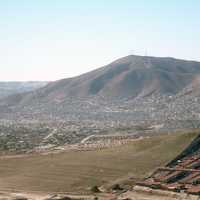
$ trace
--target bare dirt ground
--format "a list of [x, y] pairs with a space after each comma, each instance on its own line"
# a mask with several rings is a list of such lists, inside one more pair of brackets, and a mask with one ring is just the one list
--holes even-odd
[[91, 194], [90, 188], [95, 185], [100, 186], [111, 183], [121, 177], [130, 175], [136, 178], [142, 178], [146, 176], [158, 166], [162, 166], [167, 162], [172, 159], [178, 154], [192, 141], [196, 134], [189, 134], [181, 133], [179, 134], [163, 135], [150, 138], [144, 138], [128, 142], [117, 143], [109, 147], [93, 146], [91, 143], [79, 149], [69, 149], [46, 152], [21, 155], [4, 156], [0, 157], [0, 192], [0, 200], [16, 199], [16, 196], [23, 196], [33, 200], [43, 200], [56, 194], [65, 194], [77, 199], [93, 200], [97, 194], [99, 200], [113, 200], [129, 198], [135, 200], [165, 200], [173, 200], [173, 198], [163, 197], [156, 194], [155, 197], [150, 194], [143, 193], [136, 191], [130, 191], [124, 194], [125, 196], [118, 196], [115, 194], [109, 193]]
[[133, 189], [128, 191], [121, 194], [113, 193], [99, 193], [91, 195], [78, 195], [62, 194], [58, 194], [38, 193], [16, 192], [0, 192], [0, 200], [48, 200], [65, 200], [66, 196], [73, 200], [92, 200], [96, 199], [101, 200], [200, 200], [200, 196], [191, 195], [183, 193], [178, 193], [166, 191], [159, 190], [155, 190], [139, 186], [135, 186]]
[[156, 190], [144, 187], [139, 186], [135, 186], [133, 189], [133, 190], [126, 192], [118, 196], [117, 199], [120, 200], [128, 199], [135, 200], [199, 200], [200, 198], [200, 196], [183, 193], [169, 192], [171, 191]]

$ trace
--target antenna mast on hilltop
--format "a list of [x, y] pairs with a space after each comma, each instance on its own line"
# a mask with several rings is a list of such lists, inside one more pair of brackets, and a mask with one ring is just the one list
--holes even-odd
[[147, 57], [148, 56], [148, 52], [146, 48], [145, 51], [145, 55], [143, 55]]
[[150, 68], [151, 66], [151, 60], [148, 56], [148, 52], [146, 48], [145, 50], [145, 54], [146, 60], [145, 65], [146, 63], [146, 68]]
[[130, 50], [129, 53], [131, 55], [135, 55], [135, 51], [134, 50]]

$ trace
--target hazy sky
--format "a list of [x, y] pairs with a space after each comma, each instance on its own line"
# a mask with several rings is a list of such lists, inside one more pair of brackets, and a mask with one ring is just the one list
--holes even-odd
[[169, 56], [188, 59], [200, 60], [200, 0], [194, 0], [104, 0], [0, 0], [0, 80], [54, 80], [69, 77], [83, 73], [99, 67], [108, 63], [117, 58], [125, 56], [129, 54], [139, 54], [144, 55], [146, 48], [148, 55], [157, 56]]

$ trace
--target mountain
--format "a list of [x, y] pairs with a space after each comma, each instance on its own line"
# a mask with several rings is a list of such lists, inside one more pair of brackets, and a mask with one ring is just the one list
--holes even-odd
[[74, 78], [62, 80], [51, 84], [43, 90], [39, 91], [43, 94], [53, 100], [56, 99], [63, 99], [67, 97], [88, 97], [96, 95], [99, 95], [112, 98], [134, 98], [138, 96], [145, 96], [157, 92], [161, 94], [175, 94], [177, 93], [187, 86], [191, 84], [199, 83], [200, 79], [200, 63], [191, 61], [186, 61], [169, 58], [141, 57], [143, 56], [127, 56], [116, 61], [102, 68]]
[[50, 101], [64, 100], [65, 98], [74, 97], [92, 97], [97, 95], [112, 98], [134, 98], [140, 96], [146, 96], [156, 92], [162, 94], [175, 94], [179, 92], [188, 85], [196, 85], [200, 83], [200, 63], [193, 61], [187, 61], [170, 58], [147, 57], [143, 56], [136, 56], [132, 55], [117, 60], [108, 65], [77, 77], [65, 79], [50, 83], [45, 87], [33, 93], [29, 93], [23, 96], [31, 100], [33, 96], [37, 95], [40, 100], [44, 99]]
[[30, 91], [32, 91], [41, 87], [43, 87], [48, 83], [46, 82], [39, 82], [33, 81], [35, 82], [0, 82], [0, 98], [2, 98], [15, 94], [22, 93]]
[[[167, 57], [151, 57], [130, 55], [119, 59], [105, 66], [98, 69], [73, 78], [69, 78], [49, 83], [46, 86], [30, 92], [10, 96], [0, 101], [1, 118], [8, 117], [11, 112], [19, 114], [17, 118], [31, 115], [31, 119], [45, 117], [74, 120], [86, 119], [110, 121], [109, 120], [129, 121], [161, 120], [171, 119], [176, 120], [189, 119], [194, 116], [198, 118], [200, 116], [195, 113], [199, 106], [197, 105], [200, 100], [195, 99], [200, 97], [199, 86], [200, 88], [200, 62], [183, 60]], [[6, 111], [7, 116], [3, 116]], [[192, 97], [195, 93], [195, 98]]]

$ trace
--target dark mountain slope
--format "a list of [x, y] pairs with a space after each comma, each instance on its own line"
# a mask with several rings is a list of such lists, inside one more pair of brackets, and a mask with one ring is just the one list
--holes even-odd
[[200, 62], [179, 60], [172, 58], [166, 58], [135, 56], [127, 56], [94, 71], [72, 78], [65, 79], [50, 83], [44, 87], [27, 93], [13, 95], [1, 100], [0, 101], [0, 119], [21, 120], [25, 119], [30, 120], [34, 119], [49, 120], [69, 120], [80, 121], [85, 120], [90, 121], [92, 120], [97, 121], [122, 123], [134, 122], [155, 121], [155, 124], [160, 124], [163, 129], [168, 129], [168, 127], [178, 128], [189, 127], [199, 127], [200, 110], [199, 106], [200, 100]]
[[115, 61], [108, 65], [77, 77], [65, 79], [53, 82], [42, 88], [36, 91], [27, 93], [17, 97], [10, 97], [4, 102], [24, 105], [34, 104], [36, 101], [45, 103], [62, 102], [67, 98], [87, 98], [97, 96], [101, 96], [112, 99], [125, 98], [134, 98], [140, 96], [147, 96], [153, 93], [158, 93], [162, 95], [169, 94], [176, 94], [184, 88], [194, 83], [196, 79], [200, 76], [200, 62], [187, 61], [170, 58], [147, 57], [131, 55]]

